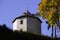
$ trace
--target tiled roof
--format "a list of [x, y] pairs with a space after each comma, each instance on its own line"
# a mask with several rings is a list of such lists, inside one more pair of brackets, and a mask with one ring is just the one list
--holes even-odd
[[23, 15], [22, 15], [14, 19], [12, 23], [14, 23], [16, 19], [18, 19], [26, 17], [34, 18], [38, 20], [42, 23], [42, 21], [37, 17], [33, 15], [28, 12], [22, 14], [25, 14]]

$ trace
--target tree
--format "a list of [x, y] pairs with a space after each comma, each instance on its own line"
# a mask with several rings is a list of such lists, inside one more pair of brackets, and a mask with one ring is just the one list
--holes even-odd
[[[38, 8], [40, 15], [43, 19], [47, 19], [48, 23], [49, 24], [54, 28], [56, 28], [56, 25], [59, 24], [60, 18], [60, 0], [41, 0], [41, 3], [39, 4], [39, 8]], [[59, 27], [60, 29], [60, 26]]]

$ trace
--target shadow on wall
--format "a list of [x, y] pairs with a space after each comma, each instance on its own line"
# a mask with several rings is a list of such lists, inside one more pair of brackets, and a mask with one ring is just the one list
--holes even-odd
[[[46, 36], [38, 35], [33, 34], [28, 32], [24, 32], [20, 31], [21, 32], [15, 31], [14, 32], [8, 28], [7, 27], [5, 24], [4, 25], [0, 25], [0, 38], [1, 36], [0, 40], [51, 40], [51, 38]], [[56, 38], [56, 40], [60, 40], [59, 38]], [[54, 38], [54, 40], [55, 40], [55, 39]]]

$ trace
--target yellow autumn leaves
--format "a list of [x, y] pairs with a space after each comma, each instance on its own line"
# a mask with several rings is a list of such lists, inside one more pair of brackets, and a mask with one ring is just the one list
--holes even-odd
[[47, 2], [47, 0], [42, 0], [42, 4], [45, 5]]
[[[56, 11], [54, 8], [51, 8], [48, 12], [49, 15], [48, 15], [47, 19], [50, 25], [51, 25], [55, 26], [58, 20], [57, 21], [58, 17], [57, 19], [58, 14], [57, 16]], [[56, 19], [55, 20], [55, 18], [56, 18]]]
[[60, 0], [42, 0], [40, 4], [38, 9], [40, 13], [40, 17], [41, 15], [43, 19], [47, 19], [47, 20], [49, 24], [54, 26], [55, 27], [58, 20], [60, 21], [60, 15], [58, 14], [60, 11]]
[[50, 8], [52, 5], [53, 7], [58, 5], [58, 0], [51, 0], [49, 4]]

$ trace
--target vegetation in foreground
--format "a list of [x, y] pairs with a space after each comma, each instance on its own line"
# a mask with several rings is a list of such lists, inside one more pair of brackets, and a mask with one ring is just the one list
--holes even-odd
[[[0, 38], [1, 36], [0, 40], [51, 40], [51, 38], [46, 36], [40, 35], [36, 35], [28, 32], [24, 32], [20, 31], [21, 32], [15, 31], [14, 32], [8, 28], [7, 27], [5, 24], [4, 25], [0, 25]], [[55, 38], [52, 40], [60, 40], [60, 38]]]

